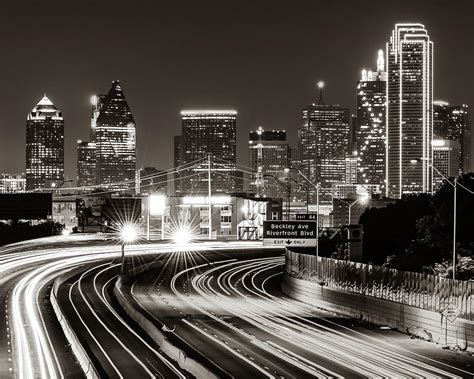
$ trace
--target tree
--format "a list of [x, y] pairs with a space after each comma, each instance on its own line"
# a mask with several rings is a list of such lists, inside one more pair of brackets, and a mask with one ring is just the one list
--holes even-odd
[[363, 226], [364, 234], [363, 245], [364, 257], [364, 261], [369, 261], [377, 264], [381, 264], [385, 262], [387, 256], [393, 255], [398, 256], [406, 252], [417, 233], [417, 220], [432, 213], [430, 204], [431, 196], [428, 194], [419, 194], [417, 195], [405, 195], [400, 199], [384, 208], [374, 208], [368, 209], [360, 216], [360, 222]]

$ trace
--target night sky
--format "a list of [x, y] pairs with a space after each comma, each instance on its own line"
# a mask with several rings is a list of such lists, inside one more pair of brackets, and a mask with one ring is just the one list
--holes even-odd
[[108, 92], [112, 80], [119, 79], [137, 123], [137, 167], [154, 166], [164, 169], [173, 166], [173, 136], [180, 133], [179, 110], [207, 108], [238, 110], [238, 150], [240, 163], [247, 164], [248, 131], [260, 125], [267, 129], [286, 129], [291, 143], [295, 143], [301, 108], [317, 99], [316, 81], [326, 81], [325, 101], [349, 107], [355, 113], [356, 85], [362, 68], [375, 68], [377, 50], [384, 47], [396, 22], [419, 22], [425, 25], [434, 44], [434, 97], [454, 104], [465, 103], [474, 108], [474, 1], [399, 1], [315, 1], [191, 1], [4, 1], [0, 6], [0, 74], [2, 89], [0, 93], [0, 172], [19, 173], [25, 171], [25, 118], [45, 92], [65, 116], [66, 177], [76, 179], [76, 139], [87, 140], [89, 135], [90, 109], [89, 99], [92, 94]]

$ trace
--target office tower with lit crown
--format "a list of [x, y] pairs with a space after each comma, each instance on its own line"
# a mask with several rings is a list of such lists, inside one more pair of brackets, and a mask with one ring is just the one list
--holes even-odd
[[179, 173], [178, 185], [180, 194], [208, 193], [207, 154], [211, 153], [211, 184], [213, 193], [233, 193], [242, 191], [242, 183], [241, 172], [236, 170], [236, 132], [237, 112], [224, 110], [186, 110], [181, 112], [182, 128], [180, 148], [174, 150], [180, 154], [175, 159], [179, 159], [179, 164], [188, 167]]
[[100, 106], [97, 110], [95, 125], [93, 126], [95, 138], [96, 150], [96, 184], [104, 188], [120, 190], [132, 188], [135, 184], [136, 154], [136, 126], [134, 118], [125, 97], [122, 87], [118, 81], [114, 81], [108, 94], [97, 98], [100, 100]]
[[[331, 204], [330, 190], [333, 184], [345, 182], [346, 158], [349, 152], [350, 128], [350, 121], [351, 117], [349, 109], [336, 105], [324, 105], [322, 91], [324, 84], [320, 82], [320, 98], [318, 104], [310, 104], [302, 110], [302, 123], [298, 131], [298, 146], [300, 158], [300, 169], [309, 179], [313, 183], [319, 183], [324, 190], [321, 191], [320, 200], [322, 204]], [[311, 189], [310, 194], [311, 203], [315, 201], [315, 191]]]
[[26, 189], [30, 191], [45, 188], [50, 188], [56, 185], [61, 185], [64, 180], [64, 120], [62, 114], [45, 95], [27, 116], [26, 127]]
[[459, 173], [467, 173], [471, 171], [471, 127], [469, 117], [468, 106], [466, 105], [450, 106], [449, 103], [442, 101], [433, 101], [433, 116], [434, 120], [433, 133], [435, 139], [449, 140], [458, 142], [460, 147], [459, 154]]
[[377, 184], [383, 187], [385, 182], [386, 126], [386, 90], [387, 76], [385, 71], [384, 56], [383, 51], [379, 50], [378, 54], [376, 71], [366, 70], [362, 70], [361, 78], [357, 85], [357, 125], [356, 132], [358, 163], [358, 182], [364, 184]]
[[263, 197], [284, 198], [287, 196], [285, 189], [278, 184], [278, 180], [285, 180], [286, 176], [285, 169], [290, 168], [290, 148], [286, 139], [286, 131], [282, 130], [277, 130], [265, 131], [261, 126], [255, 131], [249, 132], [249, 165], [256, 174], [255, 180], [251, 183], [251, 190], [256, 194]]
[[[459, 176], [459, 159], [461, 147], [458, 141], [452, 140], [435, 139], [432, 141], [433, 151], [433, 165], [446, 177], [451, 178]], [[434, 170], [433, 175], [433, 191], [436, 191], [440, 189], [445, 179], [441, 174]]]
[[432, 178], [432, 169], [431, 165], [432, 155], [433, 107], [433, 44], [423, 24], [413, 24], [396, 24], [389, 42], [387, 44], [387, 88], [386, 133], [387, 137], [386, 152], [386, 192], [388, 197], [399, 198], [406, 193], [431, 192]]

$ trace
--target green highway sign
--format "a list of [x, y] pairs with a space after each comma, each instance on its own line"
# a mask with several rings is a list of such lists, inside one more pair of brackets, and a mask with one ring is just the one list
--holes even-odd
[[316, 246], [316, 234], [317, 229], [315, 221], [264, 221], [263, 228], [263, 237], [264, 245], [269, 246], [283, 246], [290, 247], [288, 246], [301, 247], [312, 247]]

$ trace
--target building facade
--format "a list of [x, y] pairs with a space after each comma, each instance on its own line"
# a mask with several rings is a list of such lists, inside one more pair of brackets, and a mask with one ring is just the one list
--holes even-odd
[[183, 194], [200, 194], [208, 192], [208, 168], [207, 155], [211, 154], [211, 189], [213, 193], [233, 193], [242, 191], [242, 173], [236, 169], [236, 134], [237, 112], [232, 110], [228, 111], [215, 110], [191, 111], [181, 111], [182, 128], [181, 139], [174, 142], [180, 142], [180, 146], [175, 146], [175, 162], [179, 162], [181, 168], [177, 174], [175, 184], [176, 193]]
[[0, 193], [4, 194], [5, 193], [24, 193], [26, 190], [26, 178], [24, 174], [16, 175], [12, 174], [8, 174], [2, 173], [0, 176]]
[[379, 50], [378, 55], [376, 71], [366, 70], [362, 71], [361, 79], [357, 85], [357, 128], [356, 135], [358, 159], [358, 182], [366, 184], [378, 184], [383, 187], [385, 183], [386, 123], [386, 90], [387, 76], [385, 70], [383, 51]]
[[[436, 139], [432, 141], [433, 149], [433, 165], [438, 170], [446, 177], [451, 178], [459, 176], [459, 159], [461, 148], [458, 141]], [[445, 179], [441, 174], [434, 170], [433, 175], [433, 191], [436, 191], [440, 189]]]
[[448, 102], [440, 101], [435, 101], [433, 104], [433, 111], [434, 125], [433, 130], [434, 138], [438, 139], [456, 141], [459, 143], [459, 174], [471, 172], [471, 127], [469, 118], [468, 105], [450, 106]]
[[261, 126], [255, 131], [249, 132], [249, 165], [256, 174], [251, 186], [251, 191], [261, 197], [284, 198], [287, 196], [286, 191], [278, 182], [278, 180], [283, 181], [287, 179], [286, 169], [290, 168], [290, 148], [286, 140], [286, 131], [282, 130], [277, 130], [265, 131]]
[[96, 146], [94, 142], [90, 142], [78, 140], [77, 143], [77, 186], [86, 189], [86, 187], [93, 187], [96, 183]]
[[92, 125], [92, 134], [96, 147], [96, 185], [105, 188], [115, 190], [125, 190], [135, 186], [136, 154], [136, 126], [134, 118], [125, 97], [122, 87], [118, 81], [114, 81], [110, 90], [106, 96], [102, 96], [96, 97], [97, 103], [93, 112]]
[[386, 192], [388, 197], [399, 198], [406, 193], [431, 192], [432, 170], [430, 163], [432, 159], [433, 101], [433, 44], [423, 24], [396, 24], [389, 42], [387, 44], [387, 90], [386, 133], [387, 137], [386, 154]]
[[56, 185], [60, 185], [64, 180], [64, 120], [62, 114], [54, 105], [46, 95], [45, 95], [27, 116], [26, 127], [26, 190], [31, 191], [54, 187]]
[[[298, 130], [298, 145], [300, 161], [300, 168], [312, 183], [320, 183], [321, 187], [328, 190], [322, 192], [320, 196], [320, 202], [324, 204], [331, 204], [330, 189], [334, 183], [345, 183], [346, 161], [346, 157], [349, 153], [350, 127], [350, 120], [351, 116], [349, 110], [338, 105], [323, 105], [321, 95], [319, 104], [314, 103], [309, 105], [302, 110], [302, 122], [301, 126]], [[315, 193], [314, 189], [310, 189], [310, 202], [315, 203]]]

